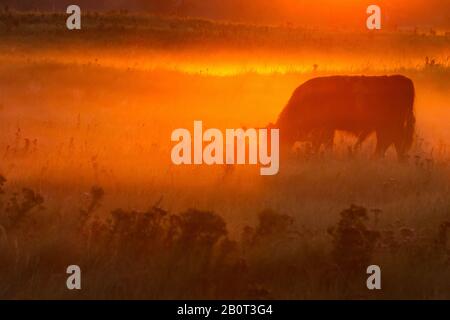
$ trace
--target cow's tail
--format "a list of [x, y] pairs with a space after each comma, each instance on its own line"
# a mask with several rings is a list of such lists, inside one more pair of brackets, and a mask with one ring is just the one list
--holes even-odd
[[414, 108], [415, 92], [413, 84], [411, 80], [410, 84], [410, 88], [408, 96], [408, 101], [406, 117], [404, 125], [404, 147], [405, 151], [408, 151], [412, 146], [414, 140], [415, 126], [416, 121], [414, 112]]

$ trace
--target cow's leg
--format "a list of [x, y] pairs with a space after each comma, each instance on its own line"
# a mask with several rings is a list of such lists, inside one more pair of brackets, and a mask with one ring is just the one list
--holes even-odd
[[375, 152], [375, 158], [380, 159], [380, 158], [384, 158], [386, 151], [390, 145], [390, 144], [392, 144], [387, 142], [383, 140], [381, 141], [377, 141], [377, 144]]
[[357, 141], [353, 147], [353, 151], [355, 152], [359, 150], [360, 150], [361, 147], [363, 142], [365, 141], [370, 134], [372, 132], [368, 131], [364, 131], [358, 134]]
[[392, 140], [390, 139], [390, 135], [384, 132], [377, 131], [376, 133], [377, 137], [377, 141], [375, 153], [375, 158], [384, 158], [386, 151], [391, 144], [392, 144]]
[[400, 133], [396, 135], [396, 138], [394, 144], [396, 151], [398, 160], [401, 162], [405, 161], [406, 159], [406, 151], [405, 144], [403, 138], [402, 133]]
[[325, 150], [329, 151], [332, 150], [333, 146], [334, 138], [334, 130], [321, 129], [314, 131], [311, 137], [312, 151], [315, 154], [319, 154], [320, 149], [323, 144], [325, 148]]
[[311, 150], [314, 155], [317, 155], [319, 152], [320, 148], [322, 144], [322, 142], [320, 136], [316, 135], [312, 137], [311, 142]]
[[407, 157], [406, 156], [405, 147], [404, 149], [403, 143], [395, 142], [394, 144], [396, 151], [398, 160], [401, 162], [403, 162], [405, 161]]
[[317, 155], [323, 142], [323, 136], [322, 138], [323, 133], [322, 130], [318, 129], [314, 129], [310, 134], [311, 150], [312, 154]]
[[325, 149], [330, 152], [333, 150], [334, 141], [335, 131], [333, 130], [329, 130], [325, 132], [323, 141], [324, 143]]

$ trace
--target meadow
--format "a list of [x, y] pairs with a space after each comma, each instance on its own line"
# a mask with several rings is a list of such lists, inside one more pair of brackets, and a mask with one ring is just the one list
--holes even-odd
[[[82, 31], [65, 30], [65, 14], [43, 13], [0, 12], [0, 299], [65, 298], [202, 299], [320, 299], [450, 299], [450, 264], [450, 126], [450, 34], [430, 29], [388, 30], [377, 33], [343, 29], [317, 29], [287, 25], [251, 25], [195, 19], [130, 14], [126, 12], [90, 13], [83, 17]], [[398, 163], [391, 149], [384, 160], [371, 160], [375, 137], [371, 137], [357, 155], [348, 151], [355, 138], [339, 133], [333, 154], [312, 155], [302, 148], [294, 161], [282, 162], [278, 176], [262, 177], [255, 166], [174, 166], [170, 160], [170, 133], [174, 128], [191, 127], [194, 120], [202, 120], [205, 126], [219, 128], [260, 127], [274, 121], [296, 87], [311, 77], [334, 74], [389, 74], [402, 73], [413, 80], [416, 88], [417, 135], [407, 163]], [[66, 290], [66, 266], [77, 263], [82, 268], [82, 291]], [[366, 287], [366, 269], [369, 264], [378, 264], [382, 271], [382, 290], [369, 291]]]

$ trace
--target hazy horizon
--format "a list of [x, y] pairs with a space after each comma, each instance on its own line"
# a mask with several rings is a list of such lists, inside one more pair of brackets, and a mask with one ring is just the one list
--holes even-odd
[[276, 24], [283, 23], [291, 25], [302, 25], [336, 27], [359, 27], [363, 28], [366, 17], [365, 9], [371, 4], [378, 4], [382, 10], [383, 25], [387, 28], [404, 27], [413, 27], [446, 28], [450, 27], [450, 2], [443, 0], [432, 0], [428, 1], [416, 0], [407, 1], [403, 0], [379, 0], [375, 1], [359, 0], [345, 0], [337, 2], [330, 0], [320, 0], [313, 3], [303, 0], [279, 0], [275, 1], [263, 0], [211, 0], [207, 2], [199, 0], [126, 0], [98, 1], [94, 2], [87, 0], [70, 1], [66, 0], [3, 0], [1, 6], [6, 6], [10, 9], [22, 11], [36, 10], [43, 11], [61, 11], [71, 4], [79, 4], [84, 10], [97, 11], [126, 10], [134, 12], [177, 15], [184, 17], [195, 17], [219, 20], [267, 24]]

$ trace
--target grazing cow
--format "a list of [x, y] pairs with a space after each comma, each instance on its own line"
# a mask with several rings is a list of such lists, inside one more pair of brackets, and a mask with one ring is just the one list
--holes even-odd
[[403, 159], [412, 145], [415, 125], [415, 118], [413, 109], [414, 99], [414, 86], [412, 80], [400, 75], [391, 76], [335, 76], [314, 78], [302, 84], [295, 90], [286, 107], [282, 110], [274, 127], [280, 128], [280, 148], [285, 150], [291, 148], [296, 141], [311, 141], [315, 152], [319, 149], [321, 145], [332, 148], [335, 130], [341, 130], [355, 135], [358, 139], [355, 147], [359, 146], [372, 132], [376, 133], [377, 140], [376, 155], [382, 157], [390, 145], [394, 144], [399, 159]]

